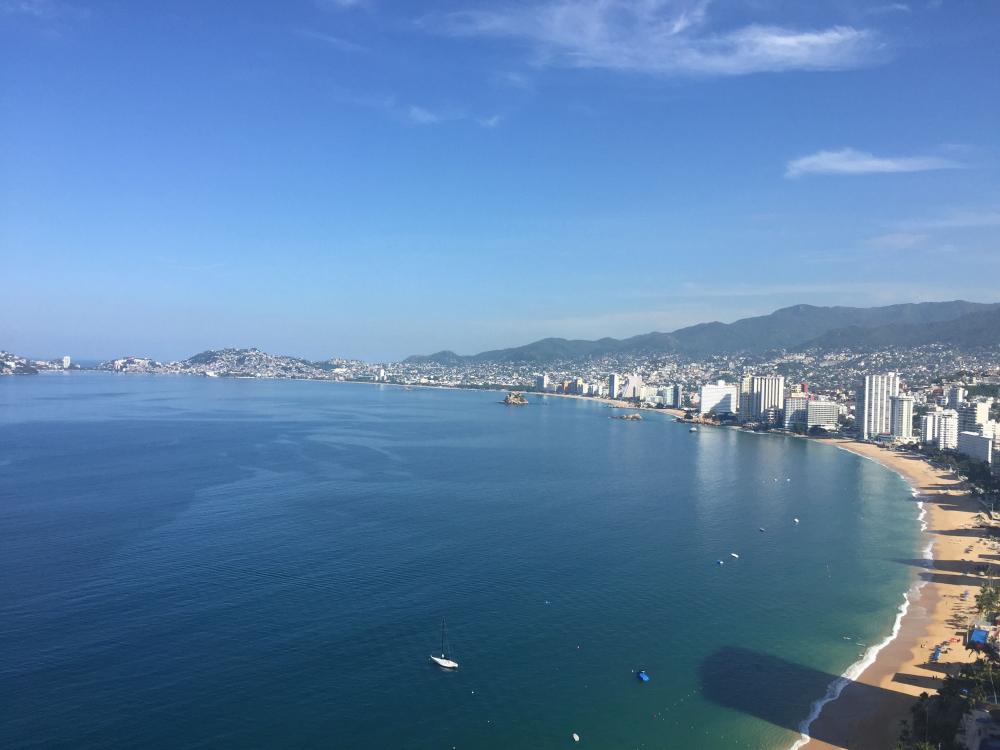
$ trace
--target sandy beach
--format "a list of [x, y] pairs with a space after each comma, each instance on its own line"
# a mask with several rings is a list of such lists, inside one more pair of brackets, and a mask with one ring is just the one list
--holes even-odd
[[[836, 446], [881, 463], [904, 477], [924, 504], [927, 539], [932, 543], [933, 560], [924, 565], [914, 560], [921, 586], [910, 592], [909, 610], [902, 619], [898, 636], [879, 652], [874, 662], [844, 688], [839, 698], [827, 704], [810, 729], [811, 738], [803, 747], [809, 750], [826, 750], [830, 748], [883, 750], [896, 746], [901, 721], [910, 719], [910, 707], [921, 692], [933, 692], [940, 686], [943, 675], [974, 656], [962, 646], [966, 618], [975, 617], [974, 598], [983, 579], [974, 573], [975, 567], [1000, 560], [994, 544], [986, 541], [979, 526], [980, 505], [962, 489], [956, 475], [938, 470], [922, 459], [854, 441], [834, 440]], [[935, 645], [948, 643], [937, 665], [928, 661]], [[965, 591], [970, 592], [965, 600], [960, 598]]]

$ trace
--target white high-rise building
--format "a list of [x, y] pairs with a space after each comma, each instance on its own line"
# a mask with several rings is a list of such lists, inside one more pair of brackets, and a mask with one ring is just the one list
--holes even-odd
[[617, 399], [622, 385], [621, 378], [617, 373], [612, 373], [608, 375], [609, 385], [608, 389], [609, 397], [613, 399]]
[[947, 405], [949, 408], [956, 409], [965, 401], [967, 390], [960, 385], [953, 385], [946, 390]]
[[700, 414], [706, 414], [713, 413], [718, 415], [735, 413], [738, 408], [739, 388], [736, 384], [729, 384], [724, 380], [719, 380], [714, 384], [706, 384], [701, 387], [700, 396]]
[[914, 397], [909, 395], [900, 395], [891, 398], [891, 434], [896, 438], [903, 440], [910, 440], [913, 436], [912, 426], [913, 418]]
[[549, 382], [549, 378], [547, 374], [542, 374], [535, 377], [535, 386], [536, 390], [545, 392], [544, 391], [548, 390]]
[[946, 409], [928, 412], [921, 419], [921, 438], [924, 443], [934, 444], [941, 450], [953, 450], [957, 447], [958, 435], [958, 416], [956, 410]]
[[63, 369], [70, 369], [71, 365], [71, 357], [67, 355], [62, 357], [62, 365]]
[[762, 420], [767, 412], [782, 410], [784, 405], [784, 376], [753, 376], [751, 390], [751, 415], [753, 420]]
[[801, 395], [791, 395], [784, 401], [784, 425], [785, 429], [792, 429], [796, 424], [807, 428], [807, 412], [809, 401], [808, 397]]
[[738, 411], [741, 421], [746, 422], [752, 421], [756, 418], [756, 414], [753, 403], [753, 382], [754, 376], [750, 373], [744, 373], [741, 379], [739, 390], [739, 398]]
[[642, 399], [644, 384], [642, 378], [636, 373], [625, 376], [625, 381], [621, 388], [621, 398], [626, 399]]
[[806, 425], [808, 429], [818, 427], [831, 432], [839, 430], [839, 422], [840, 406], [834, 401], [818, 399], [808, 400], [806, 411]]
[[957, 440], [957, 451], [968, 456], [972, 459], [990, 464], [992, 464], [994, 442], [992, 438], [981, 435], [976, 432], [970, 432], [964, 431], [958, 433]]
[[957, 409], [959, 421], [959, 432], [981, 433], [981, 429], [989, 420], [990, 403], [986, 401], [974, 401], [961, 404]]
[[865, 376], [864, 380], [859, 384], [856, 395], [856, 423], [861, 440], [869, 440], [878, 435], [891, 434], [891, 398], [899, 395], [899, 379], [896, 373], [890, 372], [883, 374]]

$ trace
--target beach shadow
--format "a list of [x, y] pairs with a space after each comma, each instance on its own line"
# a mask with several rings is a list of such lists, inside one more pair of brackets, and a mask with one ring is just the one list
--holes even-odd
[[895, 562], [917, 568], [921, 571], [918, 575], [923, 581], [930, 581], [941, 584], [965, 587], [979, 587], [987, 582], [988, 578], [976, 574], [981, 573], [985, 574], [992, 568], [995, 575], [1000, 575], [1000, 571], [993, 566], [984, 562], [953, 560], [895, 559]]
[[945, 573], [955, 573], [966, 574], [982, 572], [984, 573], [992, 567], [996, 573], [1000, 574], [998, 567], [986, 562], [958, 560], [933, 559], [935, 560], [898, 558], [893, 561], [898, 563], [928, 570]]
[[995, 534], [991, 531], [985, 528], [975, 528], [963, 529], [941, 530], [930, 532], [937, 535], [964, 537], [985, 538], [991, 536], [1000, 535], [1000, 534]]
[[943, 683], [941, 678], [903, 673], [898, 672], [893, 677], [894, 682], [915, 686], [928, 691], [937, 691]]
[[[739, 647], [727, 646], [717, 650], [699, 664], [699, 676], [703, 695], [718, 705], [750, 715], [791, 731], [800, 731], [801, 722], [808, 716], [813, 701], [826, 694], [829, 685], [841, 677], [771, 655]], [[878, 707], [874, 710], [906, 713], [916, 699], [911, 695], [847, 680], [840, 698], [854, 706]], [[809, 733], [813, 738], [841, 747], [857, 747], [862, 735], [852, 720], [825, 721], [821, 720], [813, 723]], [[838, 701], [826, 707], [832, 711]]]

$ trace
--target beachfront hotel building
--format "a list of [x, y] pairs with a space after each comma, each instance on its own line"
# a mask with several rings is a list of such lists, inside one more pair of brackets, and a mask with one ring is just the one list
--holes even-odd
[[877, 436], [891, 434], [891, 399], [899, 394], [899, 378], [895, 372], [876, 375], [869, 375], [859, 384], [856, 395], [856, 422], [861, 440], [870, 440]]
[[642, 400], [644, 392], [644, 384], [641, 377], [637, 372], [629, 375], [625, 376], [625, 380], [621, 388], [620, 398], [631, 400]]
[[957, 409], [965, 400], [967, 392], [965, 388], [959, 385], [953, 385], [946, 391], [946, 400], [948, 408]]
[[739, 397], [739, 387], [735, 384], [729, 384], [724, 380], [719, 380], [714, 384], [706, 384], [701, 387], [700, 394], [700, 414], [715, 414], [719, 415], [737, 413]]
[[934, 444], [941, 450], [956, 450], [958, 443], [958, 413], [953, 409], [938, 410], [927, 412], [921, 419], [921, 440], [925, 443]]
[[957, 409], [959, 422], [959, 432], [981, 433], [981, 429], [989, 420], [990, 403], [986, 401], [974, 401], [961, 404]]
[[770, 421], [764, 418], [773, 413], [782, 411], [784, 404], [784, 398], [785, 380], [783, 376], [753, 376], [751, 387], [751, 417], [758, 421]]
[[621, 379], [619, 375], [615, 373], [611, 373], [608, 377], [609, 385], [608, 389], [609, 397], [613, 399], [617, 398], [622, 386]]
[[993, 438], [981, 435], [977, 432], [969, 432], [959, 432], [957, 438], [957, 451], [968, 456], [974, 460], [992, 464], [994, 443]]
[[822, 399], [808, 400], [806, 411], [806, 423], [808, 430], [817, 427], [831, 432], [839, 429], [839, 423], [840, 407], [835, 401]]
[[793, 429], [795, 425], [800, 425], [807, 428], [807, 411], [809, 402], [809, 398], [804, 395], [791, 395], [784, 401], [784, 429]]
[[915, 399], [910, 395], [900, 395], [891, 398], [891, 433], [894, 438], [907, 441], [913, 438], [913, 411]]

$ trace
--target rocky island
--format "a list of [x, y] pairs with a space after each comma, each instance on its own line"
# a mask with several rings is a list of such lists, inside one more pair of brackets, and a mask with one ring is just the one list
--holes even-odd
[[523, 405], [527, 405], [529, 402], [522, 393], [513, 391], [508, 393], [502, 403], [505, 405], [514, 405], [518, 406]]

